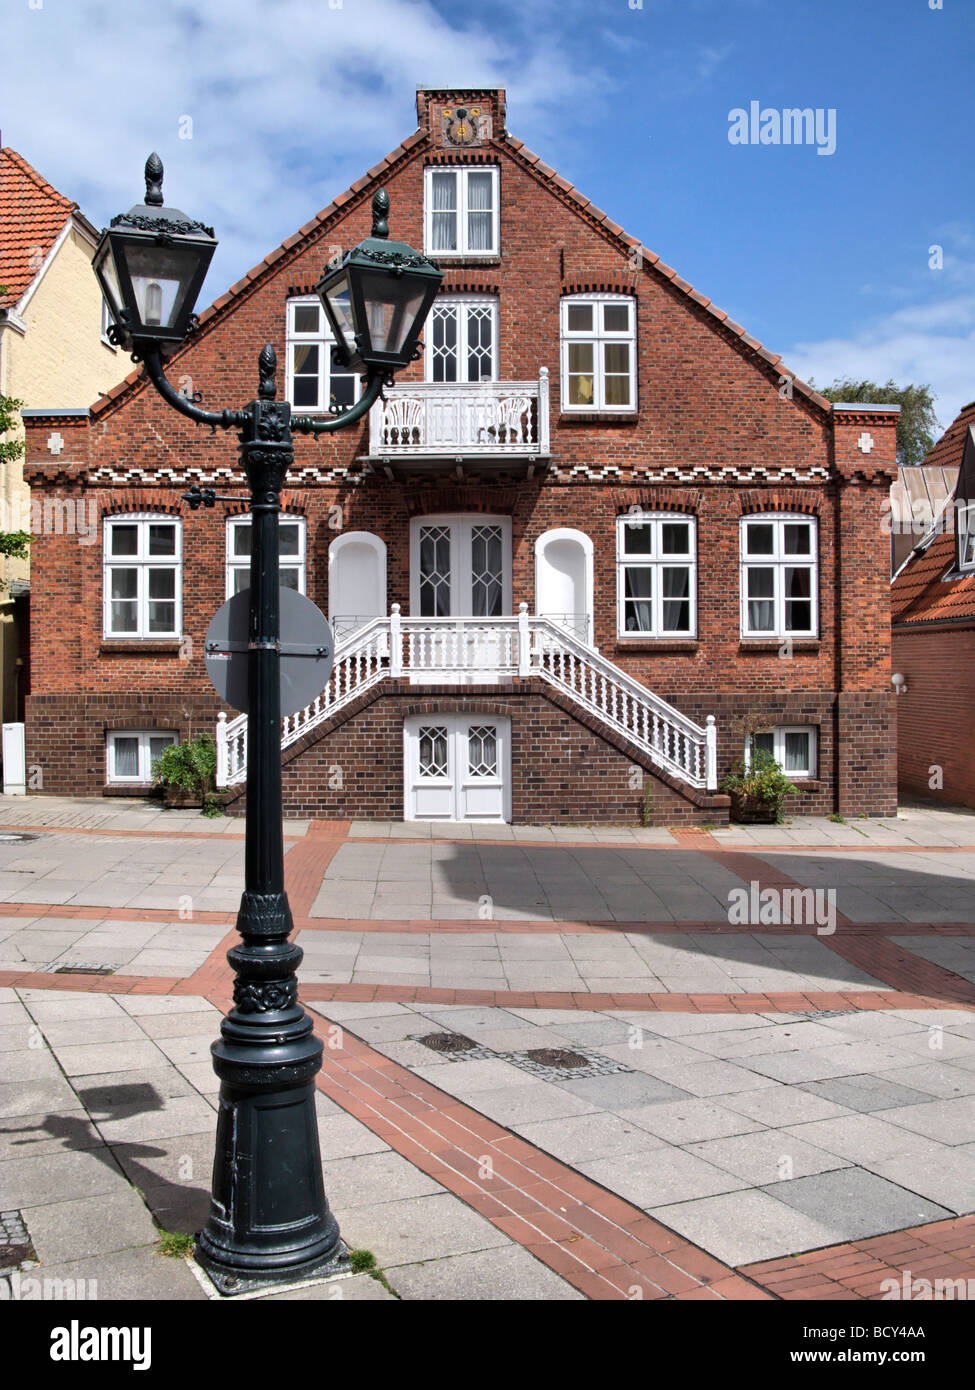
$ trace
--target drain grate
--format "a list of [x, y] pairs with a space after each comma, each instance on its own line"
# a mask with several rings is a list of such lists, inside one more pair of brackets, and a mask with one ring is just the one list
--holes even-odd
[[100, 976], [111, 975], [115, 973], [116, 967], [107, 965], [93, 965], [89, 963], [79, 964], [62, 963], [46, 967], [45, 973], [96, 975]]
[[498, 1055], [490, 1049], [461, 1034], [448, 1032], [436, 1032], [424, 1035], [411, 1035], [410, 1040], [416, 1041], [431, 1050], [446, 1056], [450, 1060], [470, 1060], [492, 1058]]
[[791, 1017], [812, 1020], [822, 1020], [836, 1018], [846, 1017], [857, 1012], [856, 1010], [836, 1010], [828, 1011], [824, 1010], [822, 1011], [788, 1011]]
[[520, 1052], [502, 1052], [494, 1055], [544, 1080], [561, 1081], [632, 1072], [634, 1069], [619, 1061], [584, 1049], [575, 1050], [556, 1048], [543, 1048]]
[[527, 1051], [525, 1056], [535, 1062], [548, 1067], [571, 1069], [587, 1066], [587, 1058], [579, 1053], [567, 1049], [551, 1048], [542, 1048]]

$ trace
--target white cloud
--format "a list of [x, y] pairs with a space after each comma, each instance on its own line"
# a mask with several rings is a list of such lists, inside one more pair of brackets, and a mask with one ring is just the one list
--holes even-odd
[[[469, 11], [446, 20], [429, 0], [186, 0], [150, 5], [121, 0], [47, 0], [41, 8], [5, 8], [5, 49], [18, 57], [4, 68], [4, 141], [18, 149], [98, 225], [142, 198], [141, 170], [148, 151], [157, 148], [166, 167], [166, 200], [215, 227], [221, 244], [201, 304], [216, 296], [416, 128], [412, 100], [415, 86], [504, 85], [523, 128], [555, 132], [569, 90], [577, 103], [597, 99], [609, 86], [597, 69], [572, 59], [556, 28], [543, 30], [531, 14], [521, 15], [520, 28], [494, 25], [488, 9], [481, 24], [469, 22]], [[180, 119], [191, 116], [193, 139], [179, 138]]]
[[952, 297], [903, 308], [882, 316], [848, 337], [835, 337], [816, 342], [800, 342], [783, 355], [789, 369], [805, 380], [813, 377], [819, 386], [829, 385], [837, 378], [869, 379], [883, 384], [890, 378], [898, 384], [930, 384], [934, 390], [936, 411], [943, 427], [947, 427], [963, 405], [975, 398], [975, 293], [964, 292]]

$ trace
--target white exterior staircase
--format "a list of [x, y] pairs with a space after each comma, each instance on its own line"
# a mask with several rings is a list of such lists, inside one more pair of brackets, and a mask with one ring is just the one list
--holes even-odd
[[[716, 727], [713, 715], [702, 728], [553, 619], [530, 616], [523, 602], [516, 618], [404, 618], [395, 603], [388, 618], [373, 618], [337, 642], [332, 673], [323, 693], [305, 709], [282, 719], [282, 751], [384, 680], [406, 678], [414, 682], [463, 685], [495, 682], [501, 676], [540, 677], [608, 728], [638, 747], [656, 767], [691, 787], [713, 793], [717, 786]], [[235, 787], [246, 780], [246, 714], [230, 720], [221, 711], [217, 728], [217, 785], [221, 788]]]

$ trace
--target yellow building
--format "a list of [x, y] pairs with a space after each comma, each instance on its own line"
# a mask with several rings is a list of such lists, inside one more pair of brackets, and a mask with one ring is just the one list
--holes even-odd
[[[21, 155], [9, 147], [0, 149], [0, 395], [20, 400], [24, 408], [86, 408], [95, 399], [133, 369], [128, 356], [108, 343], [102, 297], [91, 267], [98, 234], [76, 204], [53, 188]], [[27, 606], [29, 590], [30, 561], [6, 556], [0, 557], [0, 707], [3, 721], [21, 720], [27, 680]], [[30, 494], [23, 477], [22, 459], [0, 463], [0, 532], [31, 531]], [[3, 438], [23, 438], [23, 428], [19, 426]], [[59, 441], [53, 436], [49, 446], [55, 458]]]

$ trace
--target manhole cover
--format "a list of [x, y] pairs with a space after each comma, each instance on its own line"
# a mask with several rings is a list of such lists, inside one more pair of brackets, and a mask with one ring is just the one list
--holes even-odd
[[0, 1269], [16, 1268], [32, 1256], [31, 1246], [25, 1245], [7, 1245], [0, 1245]]
[[434, 1033], [420, 1037], [416, 1040], [433, 1050], [440, 1052], [466, 1052], [477, 1047], [477, 1043], [461, 1034], [444, 1032], [442, 1033]]
[[544, 1066], [565, 1069], [571, 1069], [590, 1065], [590, 1059], [570, 1050], [554, 1048], [542, 1048], [527, 1051], [526, 1056], [532, 1060]]
[[39, 838], [39, 834], [24, 832], [0, 831], [0, 843], [15, 843], [33, 841]]

